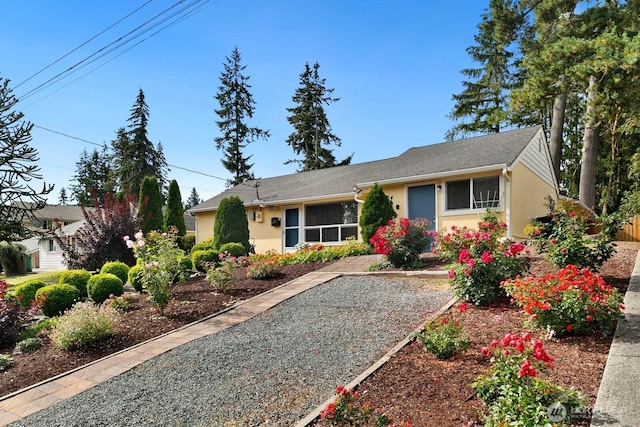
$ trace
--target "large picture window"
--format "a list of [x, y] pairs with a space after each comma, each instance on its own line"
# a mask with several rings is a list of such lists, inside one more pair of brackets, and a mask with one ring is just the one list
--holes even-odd
[[304, 230], [306, 242], [315, 243], [321, 243], [340, 242], [345, 240], [349, 237], [357, 237], [357, 206], [355, 201], [341, 202], [318, 205], [307, 205], [305, 208], [305, 221]]
[[492, 176], [462, 180], [450, 181], [446, 183], [446, 210], [477, 210], [491, 208], [496, 208], [500, 206], [500, 180], [498, 175]]

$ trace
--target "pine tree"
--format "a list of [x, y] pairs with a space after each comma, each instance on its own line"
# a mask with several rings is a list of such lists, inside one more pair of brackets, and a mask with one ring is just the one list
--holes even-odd
[[186, 227], [184, 217], [184, 213], [180, 190], [176, 180], [171, 180], [169, 186], [164, 221], [164, 229], [168, 231], [174, 226], [177, 228], [179, 236], [184, 236], [186, 233]]
[[144, 92], [140, 89], [136, 101], [131, 109], [131, 114], [128, 120], [129, 124], [126, 131], [123, 127], [117, 131], [117, 139], [112, 142], [113, 152], [112, 164], [114, 168], [118, 187], [121, 191], [127, 187], [131, 193], [138, 194], [142, 180], [147, 176], [155, 176], [161, 188], [165, 186], [168, 167], [160, 143], [157, 149], [149, 139], [147, 130], [149, 115], [149, 109], [146, 103]]
[[245, 156], [244, 151], [248, 144], [259, 139], [266, 139], [270, 136], [269, 132], [255, 127], [248, 127], [245, 122], [246, 118], [252, 119], [255, 108], [255, 102], [249, 90], [251, 86], [248, 82], [250, 76], [243, 75], [246, 65], [241, 65], [241, 56], [236, 46], [232, 52], [231, 56], [224, 65], [224, 70], [220, 76], [220, 84], [216, 98], [221, 108], [214, 111], [221, 118], [216, 123], [222, 135], [214, 138], [217, 150], [223, 150], [224, 156], [221, 160], [224, 167], [234, 176], [228, 183], [229, 187], [254, 178], [254, 174], [250, 171], [253, 165], [248, 162], [252, 156]]
[[138, 205], [138, 214], [144, 232], [153, 231], [163, 231], [164, 219], [162, 209], [162, 199], [159, 188], [158, 182], [155, 176], [146, 176], [142, 181], [139, 192]]
[[333, 88], [329, 89], [325, 86], [325, 79], [321, 79], [318, 72], [319, 66], [317, 61], [312, 68], [306, 62], [305, 69], [300, 75], [300, 85], [291, 99], [298, 105], [287, 110], [291, 115], [287, 117], [288, 122], [294, 127], [294, 132], [290, 134], [285, 142], [292, 147], [295, 155], [302, 155], [304, 159], [295, 159], [289, 160], [284, 164], [297, 163], [302, 167], [298, 171], [306, 171], [350, 164], [353, 154], [337, 163], [332, 151], [326, 147], [332, 145], [341, 146], [341, 140], [333, 133], [323, 107], [341, 99], [332, 97]]
[[481, 68], [467, 68], [460, 72], [470, 80], [463, 82], [464, 90], [451, 98], [456, 102], [449, 116], [453, 121], [470, 120], [458, 123], [445, 135], [448, 140], [475, 134], [497, 133], [504, 127], [510, 124], [508, 115], [509, 93], [515, 82], [513, 71], [514, 52], [510, 48], [516, 39], [516, 29], [522, 25], [522, 18], [515, 9], [511, 0], [491, 0], [489, 10], [482, 15], [482, 21], [478, 26], [479, 32], [474, 38], [476, 45], [466, 49], [474, 62], [480, 64]]
[[65, 187], [62, 187], [60, 190], [59, 194], [58, 203], [60, 205], [67, 205], [68, 202], [68, 198]]
[[368, 194], [363, 205], [359, 221], [361, 229], [362, 241], [368, 244], [371, 238], [375, 233], [379, 226], [387, 225], [388, 221], [398, 216], [394, 209], [391, 201], [384, 192], [381, 186], [376, 182], [374, 186]]
[[230, 243], [241, 243], [245, 248], [248, 253], [249, 249], [249, 233], [247, 213], [243, 203], [240, 198], [236, 196], [232, 196], [221, 200], [217, 210], [214, 225], [214, 248], [220, 248], [223, 244]]
[[72, 179], [72, 183], [70, 187], [72, 199], [82, 206], [93, 207], [96, 199], [100, 204], [104, 202], [104, 195], [114, 190], [113, 177], [111, 171], [110, 155], [105, 144], [99, 152], [96, 148], [89, 154], [84, 149], [76, 165], [76, 172]]
[[188, 199], [184, 206], [185, 211], [203, 202], [201, 200], [197, 191], [195, 187], [193, 187], [190, 194]]
[[33, 212], [44, 207], [46, 203], [44, 197], [53, 190], [53, 186], [44, 184], [41, 191], [33, 190], [31, 180], [42, 180], [37, 163], [39, 160], [36, 148], [29, 146], [33, 124], [23, 121], [24, 114], [13, 110], [18, 101], [9, 87], [9, 80], [0, 78], [0, 242], [4, 241], [8, 242], [19, 241], [29, 237], [33, 234], [25, 225], [27, 219], [34, 219]]

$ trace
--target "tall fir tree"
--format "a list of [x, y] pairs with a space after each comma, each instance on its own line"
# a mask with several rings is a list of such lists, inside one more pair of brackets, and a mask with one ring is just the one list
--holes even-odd
[[29, 219], [33, 220], [35, 211], [42, 208], [46, 205], [45, 196], [53, 190], [53, 186], [44, 184], [41, 190], [37, 190], [32, 187], [31, 180], [41, 180], [42, 176], [39, 171], [37, 150], [29, 145], [32, 139], [31, 132], [34, 125], [23, 120], [24, 114], [14, 110], [17, 100], [9, 86], [9, 81], [0, 77], [0, 242], [5, 241], [10, 243], [28, 238], [33, 234], [25, 225]]
[[179, 187], [177, 182], [175, 179], [170, 181], [168, 191], [167, 201], [164, 219], [164, 229], [168, 231], [173, 227], [177, 228], [179, 236], [184, 236], [186, 233], [186, 228], [184, 216], [184, 211]]
[[195, 187], [193, 187], [187, 200], [184, 206], [184, 210], [187, 210], [201, 203], [202, 203], [202, 201]]
[[71, 194], [71, 199], [75, 200], [80, 206], [93, 207], [96, 200], [101, 205], [104, 201], [105, 194], [114, 191], [114, 185], [110, 160], [112, 160], [105, 144], [100, 152], [95, 148], [89, 155], [85, 148], [76, 164], [76, 171], [69, 186]]
[[149, 140], [148, 135], [149, 108], [145, 100], [144, 92], [140, 88], [134, 106], [130, 109], [131, 114], [128, 120], [129, 124], [126, 130], [122, 128], [117, 131], [117, 138], [112, 142], [113, 152], [112, 164], [114, 168], [117, 183], [120, 190], [128, 188], [131, 193], [138, 194], [143, 177], [152, 176], [156, 177], [161, 189], [165, 187], [168, 168], [162, 149], [162, 145], [154, 146], [153, 142]]
[[236, 46], [224, 66], [224, 70], [220, 76], [220, 84], [216, 98], [220, 106], [215, 112], [220, 118], [216, 123], [222, 135], [214, 138], [217, 150], [223, 150], [222, 164], [234, 177], [228, 181], [228, 186], [233, 186], [254, 178], [254, 174], [251, 171], [253, 164], [249, 162], [251, 155], [245, 155], [245, 150], [248, 144], [260, 139], [266, 140], [270, 135], [268, 130], [263, 130], [257, 127], [249, 127], [246, 123], [246, 118], [252, 119], [256, 104], [250, 91], [251, 86], [248, 82], [250, 77], [243, 74], [246, 66], [241, 64], [241, 56]]
[[67, 205], [69, 200], [67, 194], [65, 186], [60, 189], [58, 200], [58, 204], [61, 205]]
[[138, 209], [138, 214], [144, 232], [153, 231], [163, 231], [164, 219], [162, 209], [162, 196], [161, 196], [158, 182], [155, 176], [146, 176], [142, 181], [139, 192]]
[[297, 105], [286, 110], [291, 114], [287, 118], [288, 122], [294, 127], [294, 132], [288, 136], [286, 143], [292, 147], [295, 155], [302, 155], [303, 159], [295, 159], [289, 160], [284, 164], [295, 163], [301, 165], [299, 172], [350, 164], [353, 154], [341, 161], [337, 162], [332, 150], [327, 147], [332, 145], [341, 146], [341, 140], [333, 132], [323, 107], [339, 100], [341, 98], [332, 97], [333, 88], [329, 89], [325, 85], [327, 81], [319, 76], [319, 65], [317, 61], [312, 67], [306, 62], [305, 69], [300, 75], [300, 86], [295, 92], [292, 99]]

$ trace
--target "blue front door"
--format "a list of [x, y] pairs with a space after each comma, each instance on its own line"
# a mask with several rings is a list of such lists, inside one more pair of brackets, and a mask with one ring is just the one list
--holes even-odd
[[408, 188], [408, 215], [410, 219], [424, 218], [430, 221], [429, 228], [430, 232], [436, 230], [436, 193], [435, 184], [429, 184], [431, 185], [426, 185], [411, 187]]

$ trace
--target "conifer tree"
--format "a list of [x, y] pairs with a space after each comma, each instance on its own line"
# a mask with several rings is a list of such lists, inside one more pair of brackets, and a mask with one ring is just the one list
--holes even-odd
[[201, 200], [197, 191], [195, 187], [193, 187], [190, 193], [189, 197], [186, 202], [184, 208], [185, 211], [203, 202]]
[[177, 182], [175, 179], [170, 181], [169, 186], [164, 221], [164, 229], [168, 231], [173, 227], [177, 228], [179, 236], [184, 236], [186, 233], [186, 227], [184, 217], [184, 213], [180, 190]]
[[373, 188], [368, 194], [363, 205], [359, 221], [361, 229], [361, 234], [363, 242], [369, 244], [371, 238], [375, 233], [379, 226], [387, 225], [388, 221], [398, 216], [394, 209], [391, 201], [384, 192], [381, 186], [376, 182]]
[[31, 134], [33, 124], [23, 121], [23, 114], [14, 110], [17, 100], [9, 87], [9, 80], [0, 78], [0, 242], [4, 241], [9, 242], [19, 241], [29, 237], [33, 234], [25, 225], [28, 219], [34, 219], [33, 212], [44, 207], [46, 203], [45, 196], [53, 190], [53, 186], [44, 184], [41, 190], [36, 190], [32, 187], [31, 180], [42, 180], [37, 163], [39, 160], [37, 150], [29, 145], [32, 139]]
[[232, 196], [221, 200], [217, 210], [214, 225], [214, 247], [219, 248], [226, 243], [241, 243], [245, 248], [248, 253], [249, 249], [249, 233], [247, 213], [242, 200], [236, 196]]
[[295, 163], [301, 165], [300, 172], [350, 164], [353, 154], [341, 161], [337, 162], [331, 149], [326, 148], [331, 145], [341, 146], [341, 140], [333, 132], [323, 107], [341, 99], [332, 97], [333, 89], [326, 88], [325, 84], [326, 80], [319, 76], [319, 65], [317, 61], [311, 68], [306, 62], [305, 69], [300, 75], [300, 85], [291, 99], [298, 105], [286, 109], [291, 115], [287, 117], [288, 122], [294, 127], [294, 132], [290, 134], [285, 142], [292, 147], [295, 155], [302, 155], [303, 159], [295, 159], [289, 160], [284, 164]]
[[79, 205], [90, 207], [94, 206], [96, 199], [101, 205], [104, 201], [104, 195], [114, 189], [113, 177], [111, 173], [111, 159], [106, 146], [103, 146], [101, 151], [94, 149], [89, 155], [85, 148], [76, 164], [76, 172], [72, 178], [72, 182], [70, 186], [71, 196]]
[[153, 176], [146, 176], [142, 181], [140, 187], [138, 203], [138, 214], [144, 232], [153, 231], [163, 231], [164, 219], [162, 211], [162, 200], [157, 179]]
[[155, 176], [162, 190], [165, 186], [168, 167], [160, 143], [157, 148], [149, 139], [147, 130], [149, 117], [149, 108], [145, 100], [144, 92], [139, 88], [139, 93], [131, 110], [131, 114], [128, 120], [129, 124], [126, 130], [122, 128], [117, 131], [117, 138], [112, 142], [113, 152], [112, 164], [114, 168], [119, 190], [127, 188], [134, 194], [138, 194], [142, 180], [147, 176]]
[[259, 139], [266, 139], [270, 136], [269, 132], [255, 127], [249, 127], [246, 123], [247, 118], [251, 119], [255, 110], [255, 102], [249, 90], [251, 86], [248, 82], [250, 76], [243, 75], [246, 65], [241, 65], [241, 56], [236, 46], [232, 52], [231, 56], [224, 65], [224, 70], [220, 76], [220, 84], [216, 99], [221, 107], [214, 112], [221, 118], [216, 123], [222, 135], [214, 138], [217, 150], [223, 150], [222, 164], [234, 177], [227, 182], [230, 187], [254, 178], [254, 174], [250, 171], [252, 166], [249, 162], [251, 155], [245, 155], [244, 151], [248, 144]]

